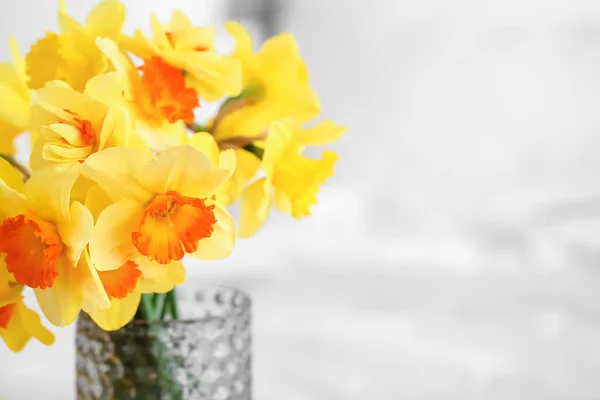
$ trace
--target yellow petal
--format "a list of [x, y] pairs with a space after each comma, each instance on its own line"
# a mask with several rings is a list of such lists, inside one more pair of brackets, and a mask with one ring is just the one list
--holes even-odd
[[28, 309], [22, 302], [19, 306], [18, 314], [22, 324], [27, 332], [34, 338], [46, 345], [52, 345], [55, 339], [53, 333], [41, 324], [41, 320], [38, 314], [35, 311]]
[[293, 210], [292, 202], [288, 195], [284, 192], [279, 190], [274, 190], [274, 202], [277, 209], [281, 212], [285, 214], [291, 215]]
[[298, 69], [298, 64], [301, 60], [299, 49], [296, 41], [293, 35], [288, 32], [284, 32], [271, 37], [266, 40], [261, 47], [258, 53], [258, 57], [260, 57], [261, 65], [264, 69], [264, 76], [274, 81], [284, 80], [288, 77], [284, 76], [292, 72], [297, 73]]
[[26, 344], [32, 337], [37, 339], [42, 343], [46, 345], [50, 345], [54, 343], [54, 335], [48, 329], [41, 325], [40, 318], [37, 313], [27, 308], [20, 299], [15, 307], [14, 313], [6, 329], [0, 328], [0, 336], [5, 342], [8, 348], [14, 352], [18, 352], [23, 349]]
[[301, 145], [312, 146], [320, 146], [332, 143], [340, 139], [346, 132], [348, 128], [343, 126], [340, 126], [331, 120], [325, 120], [311, 128], [301, 130], [295, 135], [293, 141]]
[[129, 199], [136, 202], [145, 203], [151, 200], [153, 193], [139, 184], [137, 179], [142, 168], [149, 162], [155, 158], [153, 154], [137, 149], [115, 147], [102, 150], [89, 156], [82, 165], [82, 174], [88, 178], [94, 181], [115, 201], [123, 199]]
[[[113, 133], [115, 128], [116, 121], [115, 120], [115, 116], [119, 117], [126, 116], [126, 114], [117, 113], [116, 114], [112, 108], [108, 110], [108, 111], [104, 119], [101, 130], [99, 135], [99, 139], [98, 150], [101, 150], [105, 148]], [[121, 123], [121, 126], [127, 129], [131, 127], [128, 117], [126, 123]], [[122, 134], [129, 135], [128, 129]], [[121, 107], [120, 110], [124, 110]], [[113, 142], [117, 142], [114, 139]]]
[[267, 177], [271, 178], [275, 170], [275, 168], [279, 160], [290, 143], [294, 135], [300, 128], [300, 123], [292, 119], [286, 119], [273, 122], [269, 127], [269, 135], [265, 141], [264, 154], [263, 153], [262, 167]]
[[113, 299], [111, 302], [111, 307], [106, 310], [90, 314], [90, 316], [95, 323], [104, 330], [109, 331], [120, 329], [132, 320], [136, 313], [141, 299], [141, 293], [134, 292], [123, 299]]
[[[239, 197], [242, 190], [249, 180], [255, 176], [260, 165], [260, 160], [252, 154], [242, 149], [235, 150], [236, 158], [236, 163], [233, 174], [232, 174], [227, 182], [221, 186], [216, 196], [217, 203], [226, 206], [233, 204]], [[223, 165], [227, 163], [224, 159]]]
[[172, 148], [160, 153], [155, 159], [149, 162], [140, 170], [138, 181], [148, 190], [157, 193], [165, 193], [171, 190], [176, 191], [182, 195], [201, 198], [211, 196], [227, 178], [212, 179], [218, 170], [213, 170], [209, 157], [202, 151], [194, 147], [187, 145]]
[[85, 205], [90, 211], [95, 221], [97, 220], [101, 212], [110, 205], [112, 204], [112, 200], [104, 190], [98, 185], [93, 185], [88, 191], [85, 200]]
[[224, 170], [228, 174], [227, 179], [232, 175], [236, 168], [237, 159], [236, 155], [238, 154], [232, 149], [228, 149], [221, 152], [219, 156], [219, 169]]
[[97, 272], [92, 263], [88, 252], [84, 251], [77, 268], [81, 278], [81, 285], [84, 296], [82, 303], [82, 310], [88, 313], [101, 311], [110, 308], [111, 303]]
[[240, 222], [240, 237], [247, 238], [253, 235], [262, 227], [268, 216], [271, 203], [271, 189], [266, 178], [261, 178], [253, 183], [242, 191], [241, 199]]
[[81, 35], [85, 30], [84, 26], [80, 23], [74, 19], [68, 16], [67, 12], [66, 7], [63, 0], [61, 0], [59, 8], [59, 25], [62, 31], [67, 36], [75, 35], [79, 34]]
[[123, 101], [123, 92], [127, 86], [125, 75], [117, 72], [109, 72], [92, 78], [86, 83], [85, 94], [93, 98], [109, 103], [117, 103]]
[[141, 59], [148, 59], [152, 57], [155, 53], [152, 46], [148, 46], [147, 41], [151, 41], [138, 29], [135, 33], [134, 37], [123, 34], [119, 38], [119, 46], [124, 50], [128, 51], [132, 53]]
[[58, 326], [64, 326], [69, 325], [76, 319], [81, 307], [83, 300], [83, 287], [81, 283], [81, 274], [78, 267], [77, 269], [65, 259], [61, 258], [57, 266], [59, 272], [52, 287], [45, 289], [34, 289], [39, 304], [44, 314], [51, 324]]
[[195, 186], [185, 190], [181, 193], [188, 193], [187, 196], [201, 198], [208, 197], [212, 194], [216, 194], [221, 187], [226, 184], [236, 169], [237, 158], [236, 157], [236, 152], [232, 149], [222, 151], [219, 157], [219, 167], [204, 175], [200, 181]]
[[147, 146], [156, 151], [163, 151], [170, 148], [186, 144], [188, 138], [188, 134], [182, 120], [174, 123], [170, 123], [166, 120], [156, 121], [145, 119], [136, 119], [136, 132], [145, 142]]
[[23, 188], [25, 197], [34, 205], [35, 210], [41, 218], [49, 222], [58, 223], [67, 223], [70, 219], [69, 206], [70, 208], [70, 194], [75, 182], [79, 175], [79, 165], [74, 164], [66, 168], [59, 169], [51, 167], [45, 168], [35, 172], [28, 180]]
[[6, 185], [15, 190], [20, 192], [23, 190], [24, 182], [21, 173], [17, 170], [7, 161], [4, 158], [0, 157], [0, 177], [6, 184]]
[[143, 293], [164, 293], [168, 292], [178, 285], [182, 284], [186, 279], [186, 271], [183, 265], [180, 261], [174, 261], [166, 265], [160, 264], [154, 261], [149, 260], [145, 258], [138, 259], [138, 266], [142, 275], [136, 286], [136, 291]]
[[190, 72], [186, 77], [186, 82], [197, 91], [199, 98], [209, 101], [216, 101], [226, 95], [231, 97], [236, 96], [240, 93], [243, 87], [242, 82], [242, 72], [240, 62], [236, 59], [225, 57], [213, 52], [208, 51], [206, 52], [198, 52], [191, 54], [186, 54], [185, 58], [181, 58], [179, 62], [184, 70]]
[[[46, 102], [40, 103], [40, 101], [44, 99], [38, 95], [40, 91], [46, 89], [46, 88], [36, 92], [36, 96], [32, 101], [31, 111], [32, 125], [37, 134], [38, 139], [40, 136], [48, 140], [59, 139], [49, 128], [48, 126], [61, 121], [62, 120], [69, 120], [72, 116], [70, 115], [62, 109]], [[48, 93], [47, 89], [44, 93]], [[47, 86], [51, 85], [49, 82]], [[45, 130], [49, 132], [42, 132]]]
[[81, 133], [79, 129], [74, 126], [64, 123], [60, 123], [56, 124], [53, 124], [49, 126], [52, 132], [67, 142], [66, 144], [79, 144], [81, 137]]
[[244, 150], [236, 150], [236, 168], [234, 173], [239, 182], [244, 184], [254, 177], [257, 173], [260, 165], [260, 159], [253, 154]]
[[262, 161], [255, 155], [249, 152], [239, 148], [236, 152], [236, 169], [234, 173], [236, 174], [239, 172], [243, 176], [243, 180], [247, 181], [248, 180], [255, 176]]
[[198, 132], [192, 136], [189, 140], [189, 145], [199, 149], [205, 153], [210, 159], [214, 168], [218, 167], [218, 163], [220, 151], [217, 143], [214, 138], [210, 133], [206, 132]]
[[[0, 119], [13, 126], [16, 131], [21, 132], [28, 128], [30, 121], [30, 104], [29, 97], [23, 93], [20, 87], [15, 85], [16, 82], [3, 82], [0, 78], [0, 98], [4, 105], [4, 106], [0, 108]], [[2, 132], [3, 136], [6, 133]]]
[[252, 47], [252, 41], [250, 36], [247, 30], [239, 23], [235, 21], [228, 21], [225, 25], [226, 29], [231, 33], [234, 38], [236, 43], [234, 53], [233, 51], [232, 56], [243, 60], [247, 60], [251, 56], [253, 52]]
[[4, 181], [0, 179], [0, 198], [2, 199], [0, 203], [0, 218], [11, 217], [16, 215], [25, 213], [29, 207], [28, 203], [24, 196], [20, 193], [6, 185]]
[[0, 337], [5, 343], [9, 349], [13, 352], [18, 352], [22, 350], [30, 339], [31, 337], [29, 336], [20, 322], [11, 322], [10, 329], [4, 329], [0, 328]]
[[0, 136], [0, 153], [7, 154], [14, 154], [16, 151], [16, 149], [13, 142], [15, 138], [21, 131], [5, 121], [0, 120], [0, 132], [4, 132]]
[[116, 39], [120, 32], [124, 24], [126, 11], [124, 5], [118, 1], [114, 0], [105, 0], [94, 7], [87, 16], [86, 23], [87, 26], [94, 35], [98, 37], [107, 37], [112, 39]]
[[236, 164], [235, 171], [227, 182], [222, 186], [217, 195], [217, 202], [224, 206], [232, 205], [239, 197], [243, 189], [250, 180], [256, 176], [261, 160], [253, 154], [242, 149], [236, 149]]
[[190, 27], [183, 31], [179, 34], [175, 34], [175, 41], [174, 46], [176, 51], [195, 51], [196, 48], [201, 48], [205, 51], [212, 51], [214, 47], [214, 38], [216, 34], [216, 29], [212, 26], [202, 26], [198, 27]]
[[162, 25], [159, 21], [155, 14], [151, 14], [151, 27], [154, 38], [154, 41], [159, 48], [166, 48], [171, 47], [171, 44]]
[[127, 147], [141, 150], [148, 153], [150, 150], [146, 142], [141, 137], [138, 132], [134, 132], [135, 121], [133, 117], [125, 106], [118, 105], [113, 103], [105, 119], [105, 126], [107, 127], [112, 124], [111, 129], [103, 129], [100, 135], [100, 149], [111, 147]]
[[14, 278], [12, 274], [8, 272], [5, 261], [5, 256], [3, 253], [0, 257], [0, 307], [2, 307], [15, 302], [21, 299], [22, 286], [14, 284]]
[[[102, 38], [98, 37], [96, 40], [96, 45], [111, 62], [115, 70], [119, 73], [127, 77], [128, 77], [128, 82], [138, 82], [140, 78], [134, 65], [126, 55], [121, 52], [115, 42], [108, 38]], [[126, 98], [131, 99], [133, 95], [133, 87], [129, 84], [124, 90]]]
[[44, 86], [46, 82], [56, 79], [63, 79], [62, 72], [65, 67], [66, 63], [60, 53], [61, 42], [60, 35], [53, 33], [46, 33], [45, 37], [37, 41], [31, 48], [25, 59], [27, 67], [27, 74], [30, 78], [28, 84], [31, 89], [38, 89]]
[[85, 158], [91, 152], [91, 147], [85, 148], [73, 147], [72, 145], [60, 143], [46, 143], [42, 150], [42, 156], [44, 160], [56, 163], [63, 163], [67, 164], [76, 162]]
[[91, 238], [94, 227], [94, 222], [93, 217], [89, 210], [82, 204], [78, 202], [72, 202], [70, 209], [70, 220], [63, 223], [58, 224], [58, 231], [63, 243], [66, 245], [66, 255], [70, 262], [74, 265], [78, 263], [81, 254]]
[[80, 175], [76, 181], [73, 187], [71, 194], [71, 202], [76, 201], [85, 204], [85, 200], [88, 192], [91, 187], [96, 186], [95, 182], [92, 181], [81, 175]]
[[221, 205], [216, 205], [213, 211], [217, 222], [213, 227], [214, 230], [209, 238], [201, 239], [198, 243], [198, 249], [189, 255], [193, 257], [208, 260], [215, 260], [222, 259], [230, 255], [235, 245], [236, 237], [236, 230], [235, 221], [227, 211]]
[[23, 58], [17, 42], [13, 35], [9, 35], [9, 47], [10, 51], [16, 71], [20, 81], [24, 83], [27, 81], [26, 68], [25, 60]]
[[139, 253], [132, 243], [131, 236], [133, 232], [139, 230], [139, 226], [143, 211], [143, 206], [138, 203], [131, 202], [127, 200], [123, 200], [109, 206], [101, 212], [97, 220], [92, 237], [89, 244], [90, 255], [95, 268], [100, 271], [106, 271], [115, 270], [121, 267], [127, 261], [136, 259], [139, 255]]
[[60, 119], [72, 120], [73, 113], [79, 116], [85, 116], [91, 121], [103, 118], [107, 110], [107, 106], [100, 102], [73, 89], [63, 82], [59, 81], [51, 81], [38, 91], [33, 104], [39, 105], [54, 115], [54, 123], [65, 122]]
[[[35, 172], [36, 171], [48, 167], [52, 165], [49, 161], [43, 159], [43, 149], [46, 143], [46, 139], [40, 136], [38, 134], [36, 140], [33, 142], [29, 161], [31, 169]], [[44, 129], [48, 129], [46, 126]]]
[[171, 22], [170, 20], [169, 27], [170, 31], [174, 33], [174, 34], [178, 34], [186, 31], [187, 30], [193, 29], [193, 25], [187, 16], [183, 12], [179, 10], [175, 10], [172, 15]]

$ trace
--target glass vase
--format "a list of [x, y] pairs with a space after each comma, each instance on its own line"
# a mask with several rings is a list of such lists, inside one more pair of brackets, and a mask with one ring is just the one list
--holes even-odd
[[77, 398], [81, 400], [151, 400], [251, 400], [251, 302], [249, 297], [241, 291], [232, 288], [208, 286], [189, 288], [183, 287], [176, 289], [181, 320], [153, 321], [134, 320], [120, 330], [108, 332], [101, 329], [83, 312], [77, 323], [76, 343], [77, 351], [76, 364]]

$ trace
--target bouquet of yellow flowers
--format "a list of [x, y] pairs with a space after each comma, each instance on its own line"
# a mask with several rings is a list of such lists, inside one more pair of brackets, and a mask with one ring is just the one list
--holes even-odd
[[[309, 215], [320, 185], [332, 174], [337, 155], [325, 150], [319, 160], [302, 155], [307, 146], [322, 146], [340, 139], [346, 129], [329, 120], [306, 126], [320, 114], [320, 105], [293, 36], [287, 32], [267, 39], [256, 52], [247, 31], [235, 21], [225, 25], [237, 44], [230, 55], [219, 54], [214, 47], [215, 27], [193, 25], [183, 13], [175, 11], [167, 24], [151, 17], [151, 37], [139, 30], [131, 37], [122, 32], [126, 11], [118, 0], [106, 0], [94, 7], [83, 24], [70, 17], [61, 1], [58, 14], [60, 32], [47, 32], [23, 58], [13, 37], [9, 39], [13, 62], [0, 64], [0, 228], [0, 336], [11, 350], [19, 351], [32, 336], [47, 345], [54, 341], [52, 333], [42, 325], [38, 315], [23, 304], [23, 288], [32, 288], [45, 318], [56, 327], [72, 324], [83, 309], [103, 330], [117, 330], [133, 319], [178, 318], [173, 289], [184, 282], [187, 274], [181, 261], [185, 255], [206, 260], [222, 259], [232, 253], [237, 237], [248, 238], [261, 228], [273, 203], [278, 210], [299, 219]], [[14, 139], [22, 133], [30, 134], [31, 150], [28, 167], [16, 161]], [[215, 116], [202, 124], [195, 122], [194, 111], [206, 102], [221, 102]], [[240, 200], [240, 217], [237, 223], [225, 208]]]

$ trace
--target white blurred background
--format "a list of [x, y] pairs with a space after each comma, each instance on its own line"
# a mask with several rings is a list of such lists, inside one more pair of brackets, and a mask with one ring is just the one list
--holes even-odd
[[[166, 21], [175, 7], [185, 11], [194, 22], [219, 24], [230, 18], [242, 19], [257, 37], [287, 29], [296, 35], [323, 106], [323, 115], [352, 128], [334, 148], [341, 155], [336, 174], [323, 189], [312, 217], [301, 222], [276, 215], [254, 239], [240, 242], [232, 258], [216, 263], [188, 262], [191, 279], [238, 286], [254, 296], [255, 398], [259, 400], [544, 399], [600, 399], [600, 392], [600, 180], [600, 3], [592, 0], [370, 0], [191, 0], [149, 1], [129, 0], [126, 30], [147, 26], [150, 11]], [[74, 399], [74, 328], [56, 329], [57, 344], [49, 349], [32, 342], [21, 354], [13, 355], [0, 343], [0, 396], [3, 400]], [[57, 2], [48, 0], [1, 1], [0, 6], [0, 38], [14, 33], [24, 51], [47, 30], [55, 31]], [[70, 13], [82, 21], [95, 0], [66, 0]], [[225, 51], [232, 47], [230, 38], [220, 28], [219, 43]], [[8, 58], [7, 42], [0, 42], [0, 57]]]

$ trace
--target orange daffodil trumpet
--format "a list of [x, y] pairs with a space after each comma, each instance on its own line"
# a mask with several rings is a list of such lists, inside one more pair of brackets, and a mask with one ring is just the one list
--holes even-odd
[[[305, 126], [319, 116], [321, 103], [310, 85], [308, 72], [293, 35], [285, 33], [270, 38], [255, 52], [248, 32], [235, 21], [225, 24], [236, 43], [231, 55], [219, 54], [215, 47], [216, 28], [209, 26], [196, 26], [181, 12], [176, 10], [166, 24], [152, 14], [150, 37], [138, 29], [132, 36], [122, 32], [126, 11], [120, 0], [101, 0], [82, 23], [67, 15], [65, 0], [59, 0], [59, 33], [48, 33], [33, 45], [23, 59], [13, 38], [9, 42], [13, 63], [0, 63], [0, 99], [4, 100], [0, 115], [0, 337], [11, 351], [20, 351], [32, 337], [49, 346], [55, 338], [35, 312], [24, 305], [24, 292], [32, 289], [44, 317], [54, 326], [70, 325], [83, 310], [104, 330], [118, 330], [134, 318], [158, 319], [168, 310], [172, 318], [178, 318], [174, 300], [174, 289], [186, 280], [185, 257], [216, 261], [231, 255], [238, 237], [250, 237], [263, 226], [272, 205], [299, 220], [309, 214], [321, 186], [332, 173], [338, 155], [327, 149], [317, 160], [303, 155], [305, 147], [329, 145], [342, 137], [346, 129], [328, 120]], [[13, 141], [20, 132], [31, 133], [31, 149], [26, 166], [18, 161]], [[198, 124], [194, 117], [199, 106], [212, 101], [222, 102], [218, 112], [204, 124]], [[240, 228], [225, 208], [240, 200], [241, 206]], [[163, 301], [161, 314], [150, 305]]]

